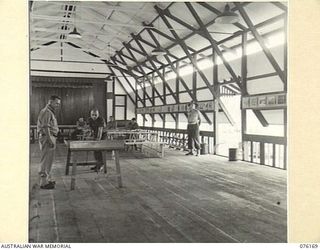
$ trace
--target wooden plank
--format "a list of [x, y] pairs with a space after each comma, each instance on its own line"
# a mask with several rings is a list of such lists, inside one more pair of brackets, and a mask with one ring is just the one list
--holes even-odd
[[[93, 172], [79, 171], [75, 188], [72, 192], [68, 191], [70, 178], [64, 175], [64, 162], [66, 151], [64, 145], [58, 144], [56, 161], [53, 169], [57, 184], [56, 190], [40, 190], [38, 198], [41, 202], [40, 213], [41, 217], [36, 219], [39, 237], [35, 237], [37, 233], [34, 226], [31, 233], [35, 242], [56, 242], [58, 238], [60, 242], [196, 242], [286, 242], [286, 171], [243, 162], [236, 162], [230, 163], [226, 158], [213, 156], [190, 157], [184, 156], [183, 152], [168, 149], [166, 158], [158, 159], [149, 158], [140, 159], [126, 152], [121, 152], [121, 173], [125, 184], [121, 190], [117, 188], [117, 179], [106, 178]], [[40, 156], [38, 147], [31, 145], [31, 182], [37, 182], [37, 162]], [[116, 172], [116, 162], [110, 161], [108, 165], [108, 172]], [[81, 153], [79, 160], [86, 156]]]
[[107, 150], [124, 149], [124, 141], [120, 140], [102, 140], [100, 141], [70, 141], [69, 143], [69, 147], [71, 151], [90, 151], [97, 150], [95, 151], [103, 150]]

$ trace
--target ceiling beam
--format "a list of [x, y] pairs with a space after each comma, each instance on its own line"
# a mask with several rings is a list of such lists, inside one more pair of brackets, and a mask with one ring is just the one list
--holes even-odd
[[217, 43], [212, 37], [208, 31], [204, 24], [190, 2], [186, 2], [187, 7], [193, 16], [196, 20], [199, 26], [200, 26], [200, 30], [199, 34], [205, 38], [208, 39], [214, 49], [214, 50], [221, 59], [222, 60], [224, 65], [227, 69], [234, 80], [235, 80], [239, 87], [241, 86], [241, 83], [238, 77], [235, 73], [232, 68], [228, 62], [224, 57], [220, 49], [217, 44]]
[[248, 26], [255, 38], [258, 42], [267, 58], [275, 70], [278, 74], [280, 78], [284, 84], [285, 85], [287, 84], [287, 80], [285, 75], [281, 69], [277, 62], [273, 56], [270, 50], [266, 45], [264, 41], [262, 36], [258, 33], [256, 28], [254, 26], [248, 15], [242, 6], [240, 5], [236, 2], [233, 3], [237, 6], [237, 7], [242, 17]]
[[[131, 56], [136, 62], [137, 63], [138, 63], [137, 59], [135, 57], [129, 47], [128, 47], [126, 43], [123, 43], [123, 44]], [[148, 98], [151, 103], [152, 103], [152, 100], [148, 94], [140, 84], [138, 80], [137, 82], [141, 87], [141, 88]], [[155, 89], [156, 92], [158, 96], [164, 104], [164, 100], [163, 99], [157, 90]], [[140, 65], [138, 66], [140, 70], [144, 73], [144, 77], [145, 76], [145, 72], [141, 66]], [[151, 81], [147, 78], [148, 81], [152, 87], [153, 88], [155, 87], [153, 86]]]

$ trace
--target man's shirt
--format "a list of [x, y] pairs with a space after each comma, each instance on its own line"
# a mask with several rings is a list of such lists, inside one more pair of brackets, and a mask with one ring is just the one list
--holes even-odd
[[97, 139], [99, 129], [100, 127], [104, 127], [105, 126], [105, 122], [103, 118], [101, 117], [99, 117], [95, 120], [94, 121], [91, 117], [88, 119], [88, 123], [90, 127], [93, 131], [95, 139], [96, 137]]
[[51, 135], [56, 136], [58, 136], [57, 135], [59, 131], [57, 120], [55, 116], [54, 110], [47, 104], [46, 107], [41, 110], [38, 117], [37, 124], [37, 132], [40, 134], [45, 135], [46, 131], [45, 129], [48, 128]]
[[196, 109], [192, 109], [192, 110], [188, 112], [188, 124], [197, 124], [200, 119], [200, 111]]

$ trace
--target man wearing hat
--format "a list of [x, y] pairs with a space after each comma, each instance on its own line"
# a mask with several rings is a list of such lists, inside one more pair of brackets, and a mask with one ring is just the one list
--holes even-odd
[[188, 106], [189, 110], [188, 115], [188, 124], [187, 128], [188, 140], [188, 146], [189, 152], [185, 155], [194, 155], [193, 151], [196, 149], [196, 156], [199, 156], [200, 152], [200, 148], [199, 131], [199, 127], [201, 123], [201, 119], [200, 110], [196, 109], [198, 105], [194, 102], [190, 102]]

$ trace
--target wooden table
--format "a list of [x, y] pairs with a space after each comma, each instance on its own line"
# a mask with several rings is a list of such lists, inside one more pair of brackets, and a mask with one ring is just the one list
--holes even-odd
[[118, 183], [118, 187], [121, 188], [122, 186], [122, 181], [120, 165], [119, 158], [119, 150], [124, 150], [124, 141], [118, 140], [104, 140], [102, 141], [65, 141], [68, 149], [67, 163], [66, 170], [66, 175], [70, 171], [68, 170], [70, 161], [71, 153], [73, 153], [73, 157], [71, 177], [71, 190], [74, 190], [75, 186], [76, 178], [77, 164], [81, 165], [77, 161], [78, 154], [85, 152], [94, 151], [102, 151], [103, 159], [103, 164], [104, 162], [103, 169], [106, 175], [107, 171], [106, 153], [114, 151], [115, 160], [116, 168], [116, 174]]

